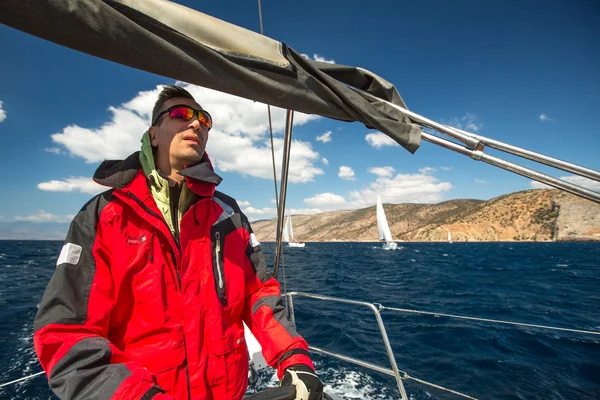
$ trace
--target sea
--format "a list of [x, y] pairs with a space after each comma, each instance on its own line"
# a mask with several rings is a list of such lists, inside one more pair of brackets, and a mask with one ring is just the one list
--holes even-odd
[[[305, 248], [284, 248], [284, 262], [279, 271], [279, 280], [288, 292], [297, 291], [383, 305], [381, 316], [399, 369], [410, 377], [482, 399], [600, 399], [600, 335], [459, 319], [441, 315], [448, 314], [600, 332], [600, 243], [460, 243], [412, 243], [401, 243], [397, 250], [385, 251], [376, 243], [307, 243]], [[62, 241], [0, 241], [0, 385], [41, 371], [32, 343], [33, 320], [44, 289], [53, 272]], [[298, 332], [312, 345], [339, 354], [391, 369], [389, 358], [374, 313], [366, 306], [295, 297], [293, 305]], [[327, 356], [314, 353], [317, 372], [325, 384], [325, 390], [333, 399], [400, 399], [400, 393], [394, 377]], [[0, 399], [55, 399], [43, 374], [36, 377], [0, 388]], [[462, 397], [408, 378], [404, 383], [409, 399], [453, 399]], [[258, 390], [277, 385], [277, 381], [272, 369], [261, 370]], [[273, 263], [274, 243], [264, 243], [263, 247], [268, 263]], [[389, 308], [432, 313], [426, 314], [393, 310]]]

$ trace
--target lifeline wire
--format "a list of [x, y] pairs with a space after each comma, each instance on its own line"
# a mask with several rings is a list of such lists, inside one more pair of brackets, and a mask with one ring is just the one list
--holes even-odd
[[8, 382], [0, 384], [0, 388], [22, 381], [27, 380], [34, 377], [44, 374], [44, 371], [40, 371], [40, 372], [24, 377]]

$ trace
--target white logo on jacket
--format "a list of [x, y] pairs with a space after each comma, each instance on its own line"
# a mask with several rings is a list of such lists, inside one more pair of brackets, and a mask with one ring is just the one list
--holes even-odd
[[145, 242], [147, 238], [146, 237], [145, 235], [137, 236], [132, 236], [128, 235], [127, 238], [127, 243], [131, 245], [132, 244], [140, 244]]

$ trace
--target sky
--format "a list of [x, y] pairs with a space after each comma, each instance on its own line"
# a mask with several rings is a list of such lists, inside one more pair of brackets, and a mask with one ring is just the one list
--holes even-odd
[[[410, 110], [439, 122], [600, 171], [600, 3], [593, 1], [431, 1], [288, 1], [262, 0], [264, 33], [310, 58], [365, 68], [394, 83]], [[68, 222], [92, 196], [105, 190], [90, 179], [102, 159], [121, 159], [140, 149], [140, 138], [149, 125], [150, 113], [160, 86], [176, 81], [75, 52], [0, 24], [0, 178], [5, 188], [0, 195], [0, 222]], [[423, 141], [414, 156], [382, 134], [357, 123], [348, 123], [295, 113], [287, 204], [288, 214], [311, 214], [334, 210], [374, 206], [378, 192], [385, 203], [432, 203], [463, 198], [486, 200], [507, 193], [541, 187], [535, 182]], [[267, 106], [181, 82], [212, 115], [215, 123], [206, 149], [223, 179], [218, 189], [235, 198], [251, 220], [276, 217]], [[202, 12], [256, 32], [260, 31], [257, 1], [180, 1]], [[277, 171], [281, 170], [285, 110], [272, 108]], [[599, 185], [547, 167], [535, 167], [542, 171], [600, 191]]]

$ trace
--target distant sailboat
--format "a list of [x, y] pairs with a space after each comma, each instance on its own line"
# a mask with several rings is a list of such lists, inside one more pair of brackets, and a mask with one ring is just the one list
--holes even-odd
[[303, 242], [297, 242], [294, 238], [291, 216], [288, 216], [284, 227], [284, 241], [288, 242], [288, 246], [291, 247], [305, 247], [305, 243]]
[[448, 233], [448, 243], [452, 243], [451, 233], [450, 231], [446, 232]]
[[377, 201], [377, 222], [379, 234], [380, 241], [384, 242], [382, 248], [386, 250], [393, 250], [397, 249], [397, 244], [393, 241], [390, 229], [386, 219], [381, 199], [381, 198], [378, 194]]

